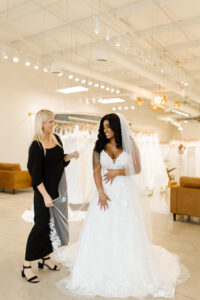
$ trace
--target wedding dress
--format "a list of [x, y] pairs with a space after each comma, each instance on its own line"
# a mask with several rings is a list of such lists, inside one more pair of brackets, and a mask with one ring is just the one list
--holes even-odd
[[[105, 211], [100, 209], [98, 202], [99, 199], [97, 191], [90, 204], [83, 228], [79, 239], [77, 251], [74, 261], [71, 268], [71, 275], [57, 283], [57, 287], [65, 294], [74, 294], [90, 296], [117, 297], [125, 298], [131, 296], [139, 298], [149, 295], [156, 297], [160, 297], [173, 298], [175, 291], [175, 287], [181, 275], [181, 267], [177, 257], [160, 246], [152, 246], [146, 229], [140, 196], [131, 178], [139, 176], [116, 176], [112, 184], [103, 182], [103, 189], [111, 201], [108, 202], [109, 208]], [[102, 178], [108, 169], [126, 169], [129, 162], [128, 155], [124, 150], [115, 161], [103, 150], [100, 154], [100, 161], [102, 173]]]

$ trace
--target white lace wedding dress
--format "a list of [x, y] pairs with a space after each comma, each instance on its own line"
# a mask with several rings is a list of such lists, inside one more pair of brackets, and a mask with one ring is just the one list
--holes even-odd
[[[181, 268], [177, 257], [160, 246], [152, 246], [147, 234], [139, 196], [129, 176], [116, 176], [112, 184], [103, 182], [103, 187], [105, 192], [110, 199], [109, 208], [105, 211], [100, 209], [97, 192], [90, 204], [85, 222], [79, 240], [77, 252], [71, 270], [71, 275], [57, 283], [57, 287], [63, 292], [68, 295], [72, 292], [74, 294], [90, 296], [119, 297], [124, 298], [130, 296], [139, 298], [144, 297], [150, 294], [156, 297], [164, 297], [169, 298], [174, 296], [176, 284], [181, 274]], [[115, 162], [111, 158], [103, 149], [100, 155], [100, 161], [102, 169], [102, 176], [106, 173], [108, 169], [124, 169], [129, 161], [126, 152], [122, 152]]]

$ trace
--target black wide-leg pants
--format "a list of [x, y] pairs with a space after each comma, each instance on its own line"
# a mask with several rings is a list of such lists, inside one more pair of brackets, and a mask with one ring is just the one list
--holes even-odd
[[27, 243], [26, 247], [25, 260], [29, 261], [33, 261], [41, 258], [53, 252], [52, 245], [50, 239], [50, 225], [49, 227], [50, 219], [50, 213], [49, 209], [45, 206], [43, 198], [39, 191], [34, 191], [34, 215], [35, 213], [34, 221], [35, 223], [28, 237]]

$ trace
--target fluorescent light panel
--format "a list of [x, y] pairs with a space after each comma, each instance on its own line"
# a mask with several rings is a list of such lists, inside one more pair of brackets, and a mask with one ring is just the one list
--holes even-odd
[[57, 90], [58, 92], [66, 94], [81, 92], [88, 91], [88, 88], [80, 86], [75, 86], [75, 87], [60, 89]]
[[188, 117], [189, 115], [189, 114], [178, 110], [172, 109], [172, 112], [182, 116]]
[[126, 101], [125, 100], [120, 98], [113, 98], [109, 99], [100, 99], [97, 101], [103, 104], [117, 103], [121, 103]]

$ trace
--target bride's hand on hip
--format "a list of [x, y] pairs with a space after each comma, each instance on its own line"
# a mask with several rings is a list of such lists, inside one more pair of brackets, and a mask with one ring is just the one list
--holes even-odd
[[103, 207], [104, 211], [107, 209], [108, 209], [108, 201], [111, 201], [106, 194], [102, 191], [103, 192], [99, 192], [99, 198], [98, 205], [100, 205], [100, 209], [102, 209]]
[[111, 182], [109, 183], [113, 184], [112, 183], [114, 179], [117, 175], [117, 170], [115, 169], [108, 169], [108, 172], [104, 175], [104, 179], [105, 183]]

